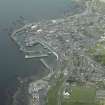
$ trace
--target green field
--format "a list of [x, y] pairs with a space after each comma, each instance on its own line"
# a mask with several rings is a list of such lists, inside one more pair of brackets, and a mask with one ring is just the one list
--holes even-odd
[[68, 99], [64, 99], [64, 102], [63, 100], [62, 105], [98, 105], [98, 103], [96, 103], [96, 98], [95, 100], [96, 96], [96, 92], [95, 88], [87, 88], [76, 86], [77, 87], [72, 87], [71, 91], [72, 89], [71, 95]]
[[71, 87], [71, 91], [72, 90], [70, 97], [69, 95], [68, 98], [63, 98], [63, 100], [64, 101], [58, 99], [59, 95], [58, 96], [58, 92], [62, 84], [62, 79], [59, 79], [55, 85], [51, 87], [48, 93], [47, 105], [58, 105], [59, 102], [58, 101], [62, 101], [61, 103], [63, 104], [61, 105], [99, 105], [99, 102], [96, 101], [96, 89], [92, 87], [90, 88], [83, 87], [77, 86], [73, 87], [75, 86]]
[[58, 93], [62, 85], [63, 81], [63, 75], [61, 74], [56, 83], [56, 84], [51, 87], [48, 92], [47, 101], [47, 105], [58, 105], [58, 101], [60, 100], [58, 100], [59, 94]]

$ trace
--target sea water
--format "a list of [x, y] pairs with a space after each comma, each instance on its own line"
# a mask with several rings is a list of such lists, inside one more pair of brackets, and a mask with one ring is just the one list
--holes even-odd
[[[32, 75], [33, 74], [37, 75], [43, 68], [43, 64], [41, 67], [41, 62], [40, 64], [39, 60], [33, 59], [29, 59], [31, 60], [24, 59], [24, 54], [21, 52], [19, 50], [15, 43], [11, 40], [8, 34], [8, 28], [12, 29], [11, 28], [12, 23], [17, 20], [20, 16], [24, 17], [27, 22], [30, 22], [44, 20], [55, 19], [60, 17], [60, 18], [64, 15], [69, 11], [69, 12], [73, 13], [72, 10], [73, 9], [76, 7], [78, 7], [70, 0], [0, 0], [0, 105], [9, 105], [9, 104], [6, 99], [11, 100], [10, 95], [12, 96], [14, 91], [16, 90], [16, 87], [15, 87], [18, 76], [19, 77], [23, 78], [23, 77]], [[12, 28], [14, 28], [13, 25]]]

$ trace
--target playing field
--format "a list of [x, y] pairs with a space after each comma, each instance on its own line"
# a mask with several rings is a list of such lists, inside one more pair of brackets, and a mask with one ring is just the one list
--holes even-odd
[[95, 88], [88, 88], [76, 86], [77, 87], [72, 87], [71, 91], [72, 89], [71, 95], [68, 99], [64, 99], [64, 103], [63, 101], [62, 105], [98, 105], [98, 103], [96, 103], [96, 92]]

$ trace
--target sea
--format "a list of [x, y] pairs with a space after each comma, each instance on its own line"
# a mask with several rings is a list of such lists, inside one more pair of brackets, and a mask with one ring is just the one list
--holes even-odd
[[[38, 21], [54, 19], [63, 17], [63, 16], [68, 14], [68, 12], [72, 12], [73, 9], [75, 5], [71, 0], [0, 0], [0, 105], [9, 105], [9, 100], [10, 102], [11, 98], [16, 90], [17, 79], [18, 77], [22, 78], [30, 76], [33, 74], [36, 76], [38, 75], [43, 68], [43, 67], [38, 59], [24, 59], [24, 53], [20, 51], [19, 51], [18, 47], [15, 43], [10, 37], [11, 32], [17, 28], [18, 21], [19, 23], [21, 17], [21, 21], [25, 21], [22, 23], [26, 24], [34, 22], [38, 22]], [[18, 27], [19, 29], [19, 26]]]

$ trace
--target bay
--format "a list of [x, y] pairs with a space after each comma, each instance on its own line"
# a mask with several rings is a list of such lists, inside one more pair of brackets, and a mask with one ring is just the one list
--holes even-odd
[[[12, 23], [18, 19], [21, 16], [25, 18], [27, 22], [30, 22], [44, 20], [55, 19], [63, 16], [65, 12], [71, 10], [70, 6], [73, 7], [71, 3], [70, 5], [70, 0], [0, 0], [0, 105], [6, 105], [7, 103], [7, 94], [13, 95], [12, 94], [11, 90], [15, 91], [16, 88], [13, 88], [16, 84], [17, 77], [20, 77], [29, 76], [34, 73], [37, 77], [37, 75], [42, 69], [43, 68], [38, 60], [32, 59], [28, 60], [24, 59], [24, 54], [21, 52], [19, 50], [15, 43], [11, 40], [7, 32], [8, 28], [11, 28]], [[11, 87], [11, 89], [9, 90], [7, 89]]]

